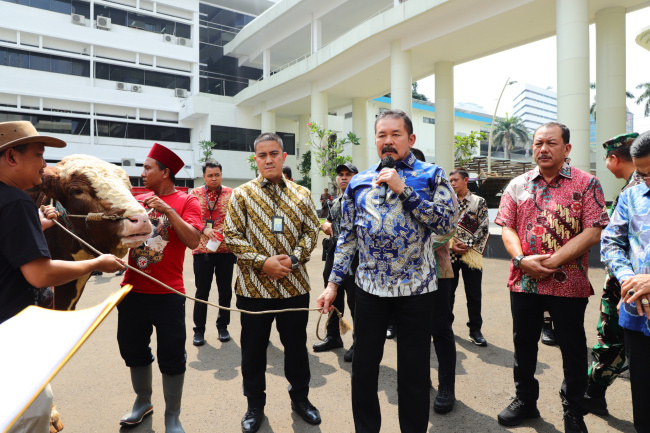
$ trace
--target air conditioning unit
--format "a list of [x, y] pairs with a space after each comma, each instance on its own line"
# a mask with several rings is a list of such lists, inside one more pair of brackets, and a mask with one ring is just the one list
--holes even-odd
[[85, 26], [85, 16], [78, 14], [72, 14], [71, 17], [71, 22], [74, 24]]
[[142, 91], [142, 86], [138, 85], [134, 85], [131, 87], [131, 91], [134, 92], [141, 93]]
[[178, 37], [177, 40], [177, 44], [183, 46], [188, 47], [192, 47], [191, 40], [186, 38]]
[[117, 82], [116, 85], [116, 89], [119, 90], [125, 91], [130, 90], [130, 86], [126, 83], [122, 82]]
[[135, 167], [135, 159], [133, 158], [122, 158], [121, 161], [121, 165], [125, 167]]
[[163, 41], [167, 43], [176, 44], [177, 44], [177, 39], [175, 36], [168, 34], [164, 34], [163, 37]]
[[111, 18], [100, 16], [98, 17], [97, 18], [97, 29], [108, 30], [110, 30], [112, 25], [111, 24]]
[[175, 96], [181, 98], [186, 98], [188, 95], [188, 93], [186, 89], [182, 88], [176, 88], [175, 91]]

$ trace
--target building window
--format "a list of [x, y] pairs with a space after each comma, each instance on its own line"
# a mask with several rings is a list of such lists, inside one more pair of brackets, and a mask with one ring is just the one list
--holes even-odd
[[104, 63], [95, 62], [95, 78], [127, 83], [152, 86], [172, 89], [179, 88], [190, 90], [190, 77], [160, 72]]
[[435, 120], [434, 118], [424, 117], [423, 118], [423, 123], [431, 124], [435, 124]]
[[86, 77], [90, 77], [90, 62], [86, 60], [73, 59], [60, 56], [21, 50], [3, 47], [0, 47], [0, 66], [6, 66], [37, 70]]
[[90, 18], [90, 5], [88, 1], [74, 0], [0, 0], [32, 7], [64, 14], [68, 15], [73, 14], [78, 14], [82, 15], [86, 18]]
[[115, 25], [125, 26], [146, 31], [163, 34], [169, 34], [189, 39], [191, 36], [191, 25], [180, 23], [155, 16], [146, 15], [107, 6], [95, 4], [94, 10], [95, 20], [99, 16], [107, 17], [111, 19], [111, 23]]
[[199, 7], [200, 13], [199, 45], [200, 81], [200, 92], [228, 96], [234, 96], [249, 85], [249, 80], [257, 81], [262, 77], [262, 71], [257, 68], [238, 66], [238, 59], [223, 54], [223, 46], [232, 40], [239, 31], [254, 18], [253, 16], [201, 3]]
[[[260, 130], [211, 125], [211, 139], [215, 144], [214, 149], [236, 151], [240, 151], [253, 153], [254, 149], [253, 145], [256, 138], [261, 134]], [[277, 132], [283, 142], [284, 151], [289, 155], [295, 155], [295, 133]]]

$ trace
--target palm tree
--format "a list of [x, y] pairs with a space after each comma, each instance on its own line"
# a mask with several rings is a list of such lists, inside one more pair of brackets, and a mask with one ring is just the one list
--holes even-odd
[[636, 104], [642, 104], [645, 99], [644, 116], [647, 117], [650, 115], [650, 82], [645, 82], [647, 83], [642, 83], [637, 86], [637, 89], [643, 89], [643, 93], [637, 98]]
[[[595, 94], [594, 99], [594, 100], [590, 107], [590, 113], [593, 117], [595, 121], [596, 119], [596, 114], [597, 110], [596, 101], [596, 96]], [[626, 97], [629, 99], [634, 99], [635, 96], [630, 92], [626, 90]], [[595, 90], [596, 88], [596, 84], [597, 83], [594, 82], [590, 83], [590, 88]], [[637, 100], [637, 104], [639, 103]]]
[[494, 130], [493, 141], [495, 148], [502, 147], [506, 159], [510, 159], [510, 152], [514, 147], [517, 140], [518, 140], [525, 144], [529, 139], [528, 132], [521, 118], [514, 116], [510, 117], [506, 112], [505, 118], [496, 121]]

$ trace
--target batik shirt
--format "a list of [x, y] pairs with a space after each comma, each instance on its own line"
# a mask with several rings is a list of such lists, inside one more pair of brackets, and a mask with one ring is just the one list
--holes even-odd
[[[552, 254], [585, 229], [593, 227], [605, 227], [609, 221], [602, 189], [597, 177], [572, 167], [565, 163], [560, 172], [550, 183], [546, 182], [538, 167], [513, 179], [503, 193], [495, 223], [501, 226], [512, 228], [517, 232], [524, 255]], [[568, 297], [588, 297], [594, 293], [588, 278], [588, 252], [561, 266], [549, 277], [536, 281], [511, 263], [508, 284], [509, 291]]]
[[[482, 254], [485, 249], [489, 235], [489, 222], [488, 207], [484, 198], [483, 198], [468, 191], [463, 199], [458, 201], [459, 205], [459, 225], [465, 229], [458, 229], [455, 237], [469, 247], [474, 249]], [[452, 262], [458, 262], [462, 256], [450, 250], [450, 258]]]
[[[309, 261], [311, 252], [315, 248], [319, 229], [319, 223], [313, 201], [309, 190], [282, 177], [278, 183], [270, 183], [261, 176], [233, 190], [228, 209], [224, 232], [226, 245], [237, 257], [237, 272], [236, 293], [242, 296], [253, 298], [287, 298], [304, 294], [310, 291], [309, 280], [305, 264]], [[268, 257], [281, 254], [292, 255], [298, 259], [298, 267], [286, 276], [277, 280], [272, 280], [262, 273], [262, 267]], [[283, 232], [274, 233], [272, 226], [274, 216], [282, 218]]]
[[405, 160], [397, 161], [395, 167], [400, 177], [413, 190], [402, 200], [389, 188], [384, 204], [380, 204], [379, 197], [380, 188], [375, 183], [381, 168], [378, 164], [352, 178], [343, 197], [341, 232], [338, 240], [333, 270], [328, 280], [337, 284], [341, 283], [357, 248], [361, 257], [354, 281], [364, 291], [382, 297], [410, 296], [432, 292], [437, 289], [437, 284], [433, 234], [444, 236], [454, 231], [457, 219], [457, 207], [454, 193], [441, 167], [418, 161], [411, 152]]
[[[603, 232], [601, 243], [601, 260], [622, 284], [627, 279], [637, 274], [650, 274], [650, 189], [643, 183], [625, 190], [620, 194], [617, 206], [612, 215], [610, 223]], [[639, 317], [635, 303], [627, 304], [622, 302], [619, 314], [619, 324], [623, 327], [634, 331], [643, 332], [646, 336], [650, 336], [650, 322], [645, 315]]]
[[[219, 233], [223, 233], [224, 224], [230, 198], [233, 190], [222, 185], [217, 192], [214, 192], [204, 185], [204, 186], [192, 189], [191, 195], [196, 196], [201, 207], [203, 224], [205, 228], [208, 219], [213, 221], [213, 229]], [[221, 243], [216, 251], [211, 251], [207, 249], [207, 243], [211, 240], [202, 232], [199, 246], [193, 250], [193, 254], [220, 253], [231, 253], [225, 242]], [[207, 200], [206, 197], [206, 190], [207, 192]]]

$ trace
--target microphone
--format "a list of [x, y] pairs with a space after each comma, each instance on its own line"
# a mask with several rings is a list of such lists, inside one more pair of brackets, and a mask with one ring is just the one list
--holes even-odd
[[[385, 182], [380, 183], [379, 201], [379, 205], [384, 204], [386, 199], [387, 193], [387, 186]], [[381, 168], [395, 168], [395, 160], [390, 156], [386, 156], [388, 157], [383, 158], [381, 162]]]

